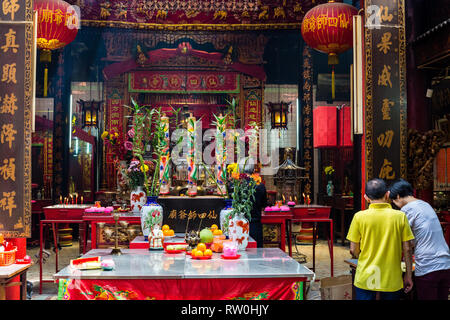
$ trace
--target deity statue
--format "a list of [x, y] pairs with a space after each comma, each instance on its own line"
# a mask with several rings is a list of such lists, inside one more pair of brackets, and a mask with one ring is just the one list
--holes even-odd
[[154, 250], [163, 249], [163, 233], [159, 225], [157, 223], [152, 229], [148, 238], [149, 242], [149, 248]]

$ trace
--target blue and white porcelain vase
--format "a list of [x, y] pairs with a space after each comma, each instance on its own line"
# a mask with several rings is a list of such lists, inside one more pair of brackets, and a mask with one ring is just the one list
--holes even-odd
[[148, 239], [148, 237], [152, 230], [155, 225], [159, 225], [160, 229], [162, 227], [163, 217], [163, 210], [162, 206], [157, 203], [157, 198], [159, 197], [153, 196], [147, 196], [147, 200], [146, 204], [142, 207], [141, 214], [141, 224], [142, 232], [146, 242]]
[[225, 202], [225, 206], [220, 212], [220, 228], [225, 236], [229, 236], [229, 223], [231, 219], [232, 205], [232, 200], [230, 199], [226, 199]]

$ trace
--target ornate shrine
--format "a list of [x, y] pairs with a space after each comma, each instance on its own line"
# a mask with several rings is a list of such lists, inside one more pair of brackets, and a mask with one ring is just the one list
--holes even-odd
[[[245, 34], [239, 36], [226, 34], [199, 34], [171, 36], [159, 34], [144, 37], [139, 33], [132, 37], [127, 37], [131, 47], [121, 45], [122, 51], [108, 49], [117, 48], [110, 43], [117, 41], [116, 37], [104, 35], [105, 45], [108, 51], [107, 58], [115, 61], [102, 69], [105, 80], [105, 130], [120, 133], [124, 139], [128, 130], [128, 122], [129, 110], [121, 107], [132, 98], [142, 104], [161, 108], [170, 115], [173, 107], [191, 111], [194, 117], [202, 119], [202, 129], [210, 128], [214, 115], [225, 111], [228, 105], [227, 101], [238, 100], [236, 116], [240, 119], [246, 119], [240, 127], [245, 128], [254, 123], [261, 127], [262, 123], [263, 88], [266, 76], [262, 63], [262, 55], [267, 39], [263, 36], [255, 37]], [[114, 153], [106, 147], [103, 188], [115, 189], [116, 185], [114, 170]], [[218, 45], [217, 51], [207, 51], [194, 49], [196, 39], [202, 43], [210, 43]], [[170, 48], [147, 50], [148, 46], [164, 39], [171, 39]], [[175, 47], [178, 38], [184, 40]], [[253, 46], [253, 58], [249, 55]], [[259, 57], [255, 56], [255, 52], [260, 52]]]

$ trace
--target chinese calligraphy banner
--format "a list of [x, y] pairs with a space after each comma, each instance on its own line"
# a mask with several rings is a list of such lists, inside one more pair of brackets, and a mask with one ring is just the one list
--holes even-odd
[[159, 197], [158, 202], [163, 208], [164, 215], [163, 218], [163, 223], [169, 225], [177, 233], [185, 233], [187, 227], [188, 231], [202, 229], [205, 227], [209, 227], [213, 224], [220, 225], [220, 212], [225, 206], [224, 199], [219, 197], [197, 197], [193, 198], [185, 197]]
[[31, 147], [33, 84], [32, 60], [34, 55], [33, 44], [33, 24], [32, 1], [21, 1], [1, 0], [2, 4], [0, 12], [0, 47], [1, 56], [0, 63], [0, 231], [6, 238], [31, 237]]
[[245, 120], [244, 127], [252, 127], [256, 126], [261, 127], [262, 115], [262, 101], [260, 93], [256, 90], [252, 90], [247, 93], [245, 102], [244, 111], [245, 116], [244, 117], [244, 122]]
[[404, 0], [370, 0], [365, 2], [366, 10], [365, 40], [366, 66], [366, 173], [366, 179], [379, 178], [389, 181], [401, 178], [406, 178], [406, 151], [407, 145], [406, 100], [406, 89], [405, 78], [406, 74], [405, 45], [405, 15]]
[[[107, 101], [107, 128], [110, 133], [117, 133], [122, 136], [123, 134], [123, 125], [124, 111], [123, 107], [124, 101], [122, 96], [117, 90], [113, 90]], [[107, 156], [107, 163], [113, 163], [115, 154], [113, 149], [108, 145]]]
[[138, 71], [129, 73], [129, 92], [167, 93], [239, 93], [239, 74], [231, 72], [188, 72], [166, 71]]

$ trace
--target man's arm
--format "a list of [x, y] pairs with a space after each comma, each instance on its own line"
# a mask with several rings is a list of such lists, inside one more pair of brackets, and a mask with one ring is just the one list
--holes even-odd
[[406, 293], [407, 293], [411, 290], [413, 286], [412, 275], [412, 251], [413, 249], [412, 240], [408, 240], [410, 241], [406, 241], [402, 242], [403, 255], [405, 264], [406, 266], [406, 272], [404, 278], [404, 288]]
[[350, 242], [350, 254], [351, 254], [353, 258], [359, 258], [360, 250], [360, 243]]

